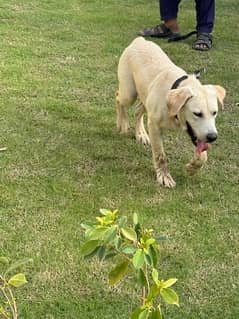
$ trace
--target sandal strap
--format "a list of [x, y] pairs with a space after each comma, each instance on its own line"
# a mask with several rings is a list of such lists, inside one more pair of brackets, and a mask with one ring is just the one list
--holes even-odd
[[[199, 32], [198, 34], [197, 32], [197, 38], [196, 40], [193, 44], [193, 49], [201, 51], [206, 51], [212, 48], [212, 43], [213, 39], [212, 34], [204, 32]], [[204, 45], [204, 48], [200, 47], [200, 45]]]
[[144, 36], [147, 37], [147, 36], [154, 37], [166, 37], [170, 35], [172, 33], [170, 29], [165, 26], [165, 24], [161, 24], [157, 25], [155, 27], [147, 28], [139, 32], [138, 35]]
[[156, 26], [157, 28], [162, 30], [162, 33], [171, 33], [172, 31], [167, 27], [166, 26], [163, 22], [162, 24]]
[[152, 32], [151, 36], [154, 37], [165, 37], [171, 34], [172, 33], [170, 29], [166, 27], [167, 26], [163, 23], [161, 24], [154, 26], [156, 27], [151, 28]]
[[197, 38], [195, 42], [195, 44], [200, 44], [204, 43], [206, 46], [211, 47], [213, 38], [211, 34], [207, 33], [198, 33]]

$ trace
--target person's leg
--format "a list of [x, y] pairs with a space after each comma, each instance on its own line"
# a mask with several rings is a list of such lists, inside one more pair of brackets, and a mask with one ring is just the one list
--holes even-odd
[[179, 27], [177, 21], [178, 7], [181, 0], [159, 0], [160, 15], [163, 22], [163, 24], [158, 25], [152, 28], [147, 28], [139, 32], [139, 35], [145, 36], [160, 37], [166, 37], [177, 36], [179, 33]]
[[179, 32], [179, 27], [177, 22], [178, 8], [180, 1], [181, 0], [159, 0], [160, 14], [161, 18], [164, 22], [164, 23], [168, 29], [169, 28], [172, 32], [177, 33]]
[[198, 33], [211, 33], [213, 29], [214, 24], [215, 12], [215, 0], [196, 0], [196, 10], [197, 26], [196, 28]]
[[181, 0], [159, 0], [160, 15], [162, 20], [165, 21], [172, 19], [176, 19], [178, 14], [178, 8], [180, 1]]
[[193, 48], [197, 50], [205, 51], [209, 50], [212, 46], [212, 35], [211, 35], [213, 28], [214, 24], [215, 12], [215, 0], [195, 0], [196, 6], [196, 12], [197, 24], [196, 28], [197, 32], [197, 38], [193, 45]]

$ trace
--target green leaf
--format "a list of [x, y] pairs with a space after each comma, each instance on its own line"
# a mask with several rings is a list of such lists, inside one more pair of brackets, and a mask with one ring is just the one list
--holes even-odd
[[92, 228], [94, 226], [92, 224], [82, 223], [80, 225], [83, 229], [88, 230]]
[[92, 231], [89, 235], [90, 240], [103, 240], [105, 235], [105, 234], [109, 228], [107, 227], [101, 226], [97, 228], [96, 228], [93, 230]]
[[172, 278], [168, 280], [163, 282], [162, 284], [162, 288], [166, 288], [170, 287], [177, 282], [177, 279], [176, 278]]
[[113, 226], [112, 226], [109, 228], [108, 229], [105, 233], [104, 236], [104, 242], [107, 243], [108, 243], [114, 240], [116, 236], [117, 232], [117, 226], [115, 225]]
[[134, 229], [137, 235], [137, 238], [141, 237], [140, 236], [141, 227], [140, 224], [136, 224], [138, 225], [135, 225]]
[[148, 252], [150, 257], [152, 261], [153, 267], [156, 268], [158, 260], [157, 254], [155, 249], [154, 246], [150, 245], [148, 249]]
[[158, 278], [158, 271], [154, 268], [153, 267], [152, 276], [153, 280], [157, 285], [159, 281]]
[[99, 246], [100, 241], [98, 240], [90, 240], [86, 242], [81, 246], [80, 253], [84, 256], [86, 256], [90, 254], [95, 250], [97, 246]]
[[107, 252], [104, 257], [104, 260], [115, 257], [117, 254], [117, 252], [113, 250], [111, 250]]
[[107, 209], [100, 209], [100, 213], [105, 216], [107, 216], [110, 212], [111, 214], [111, 211]]
[[[104, 217], [101, 217], [97, 216], [96, 219], [100, 225], [103, 225], [104, 223]], [[95, 226], [95, 225], [94, 224], [94, 226]]]
[[119, 218], [118, 223], [119, 227], [124, 227], [127, 221], [127, 217], [125, 216], [121, 216], [123, 217]]
[[133, 241], [133, 242], [137, 241], [137, 236], [136, 232], [132, 229], [127, 227], [128, 228], [121, 228], [121, 232], [123, 236], [129, 240]]
[[133, 213], [133, 221], [134, 225], [140, 224], [139, 223], [139, 219], [137, 213]]
[[106, 250], [104, 246], [100, 246], [98, 250], [97, 249], [97, 253], [99, 260], [103, 260], [105, 256], [105, 252]]
[[155, 239], [154, 238], [150, 238], [146, 240], [146, 246], [149, 246], [155, 243]]
[[175, 291], [170, 288], [163, 288], [160, 290], [160, 294], [163, 298], [166, 303], [170, 304], [174, 304], [178, 306], [179, 306], [179, 300], [178, 296]]
[[25, 275], [22, 273], [18, 273], [20, 274], [17, 274], [13, 276], [9, 279], [8, 284], [16, 288], [17, 288], [27, 283], [27, 281]]
[[136, 308], [131, 315], [131, 317], [129, 318], [134, 319], [138, 319], [140, 314], [145, 310], [141, 308]]
[[9, 264], [10, 260], [6, 257], [0, 257], [0, 264], [5, 264], [5, 265]]
[[88, 240], [90, 237], [92, 232], [94, 231], [95, 227], [96, 226], [91, 226], [93, 227], [87, 227], [89, 228], [85, 229], [85, 240]]
[[159, 293], [159, 289], [157, 285], [157, 284], [154, 283], [151, 287], [148, 295], [146, 299], [146, 302], [151, 302]]
[[150, 254], [149, 256], [146, 252], [144, 256], [145, 257], [145, 261], [150, 267], [153, 266], [153, 262], [150, 256]]
[[148, 281], [145, 273], [142, 269], [139, 269], [138, 276], [138, 282], [140, 287], [146, 287], [148, 285]]
[[144, 253], [142, 249], [137, 249], [137, 250], [134, 255], [133, 258], [133, 260], [132, 261], [135, 268], [138, 269], [142, 267], [144, 263]]
[[118, 283], [125, 275], [126, 274], [128, 269], [129, 261], [127, 260], [117, 265], [114, 269], [110, 271], [109, 276], [109, 285], [114, 285]]
[[149, 309], [145, 309], [144, 311], [143, 309], [143, 313], [142, 311], [138, 317], [138, 319], [147, 319], [149, 315]]
[[150, 319], [163, 319], [160, 308], [158, 306], [157, 308], [153, 310], [151, 314]]
[[116, 236], [114, 240], [114, 242], [115, 248], [119, 250], [121, 246], [122, 242], [122, 240], [120, 236]]
[[93, 257], [97, 255], [98, 258], [100, 258], [99, 256], [99, 252], [105, 247], [103, 246], [98, 246], [89, 254], [84, 256], [85, 259], [88, 259]]
[[131, 245], [126, 245], [128, 246], [123, 247], [121, 251], [126, 254], [134, 254], [136, 250], [136, 248], [135, 247]]
[[103, 209], [100, 210], [102, 217], [96, 217], [96, 219], [102, 226], [104, 225], [108, 225], [113, 224], [116, 220], [117, 219], [117, 215], [118, 211], [116, 210], [113, 211], [113, 212], [109, 210]]

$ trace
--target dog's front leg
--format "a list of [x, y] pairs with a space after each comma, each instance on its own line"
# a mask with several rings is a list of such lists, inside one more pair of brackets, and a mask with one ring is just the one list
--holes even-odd
[[195, 150], [193, 158], [186, 166], [186, 169], [188, 173], [192, 175], [194, 174], [206, 163], [207, 159], [207, 151], [206, 151], [199, 153]]
[[162, 137], [162, 133], [159, 127], [158, 122], [149, 118], [148, 123], [148, 127], [151, 145], [152, 149], [153, 161], [156, 172], [157, 180], [160, 184], [166, 187], [171, 188], [176, 186], [175, 182], [168, 171], [167, 166], [166, 160], [166, 156], [164, 152], [163, 145]]

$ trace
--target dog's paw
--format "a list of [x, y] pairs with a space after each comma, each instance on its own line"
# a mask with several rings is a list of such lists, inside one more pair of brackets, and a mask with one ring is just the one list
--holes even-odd
[[199, 170], [201, 169], [206, 162], [207, 160], [207, 152], [203, 152], [199, 154], [195, 154], [195, 155], [191, 162], [186, 165], [186, 171], [187, 169], [188, 174], [193, 175]]
[[136, 138], [137, 142], [142, 144], [146, 146], [146, 145], [150, 145], [150, 140], [148, 134], [141, 133], [137, 133], [139, 134], [136, 134]]
[[122, 123], [117, 123], [117, 129], [119, 133], [123, 134], [127, 134], [130, 128], [129, 124], [127, 123], [129, 122], [120, 122]]
[[163, 186], [168, 188], [172, 188], [176, 186], [176, 182], [173, 180], [172, 176], [168, 173], [157, 172], [157, 181]]

